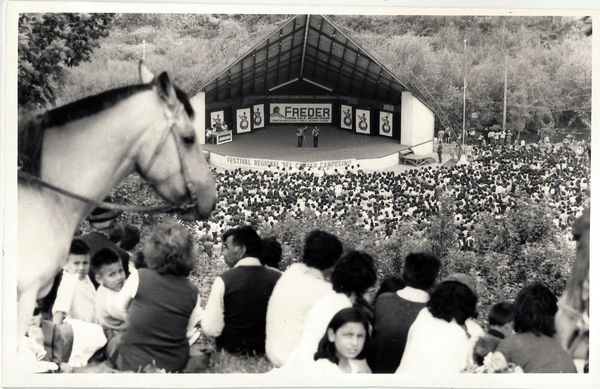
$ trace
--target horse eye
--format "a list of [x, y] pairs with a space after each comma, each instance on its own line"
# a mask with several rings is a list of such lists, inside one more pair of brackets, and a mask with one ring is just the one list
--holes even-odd
[[183, 136], [183, 140], [185, 144], [189, 145], [193, 145], [195, 141], [195, 135], [186, 135], [188, 136]]

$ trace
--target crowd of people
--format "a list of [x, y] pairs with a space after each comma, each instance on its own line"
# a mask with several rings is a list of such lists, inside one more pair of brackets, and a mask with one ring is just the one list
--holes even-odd
[[[477, 147], [472, 163], [449, 167], [412, 169], [400, 174], [363, 171], [359, 165], [335, 169], [294, 168], [259, 171], [226, 170], [216, 173], [221, 201], [209, 221], [199, 222], [196, 232], [178, 224], [156, 226], [139, 251], [140, 231], [134, 227], [114, 228], [119, 212], [98, 208], [88, 217], [93, 232], [74, 237], [67, 260], [48, 297], [39, 301], [24, 344], [35, 359], [55, 363], [57, 369], [69, 370], [92, 361], [105, 361], [118, 370], [140, 371], [151, 365], [164, 371], [190, 372], [195, 360], [189, 349], [202, 333], [219, 348], [233, 354], [265, 355], [275, 367], [273, 375], [287, 372], [360, 373], [457, 373], [501, 359], [503, 368], [527, 372], [576, 372], [575, 364], [553, 338], [557, 299], [547, 287], [539, 283], [524, 286], [513, 303], [499, 301], [490, 311], [487, 333], [476, 323], [477, 285], [470, 275], [454, 273], [437, 283], [442, 262], [428, 253], [412, 253], [405, 258], [403, 272], [385, 280], [371, 302], [364, 293], [378, 282], [374, 259], [364, 251], [345, 251], [337, 236], [316, 229], [305, 236], [303, 256], [286, 269], [278, 270], [283, 248], [275, 237], [261, 237], [256, 230], [263, 223], [274, 226], [288, 216], [299, 216], [308, 208], [318, 217], [326, 214], [341, 223], [353, 213], [360, 227], [386, 238], [405, 223], [421, 229], [439, 209], [441, 196], [448, 195], [456, 204], [455, 226], [466, 242], [477, 216], [485, 212], [498, 216], [513, 207], [519, 192], [554, 209], [556, 225], [565, 229], [582, 213], [587, 197], [590, 169], [586, 154], [562, 145], [533, 144], [526, 146], [501, 145]], [[218, 245], [229, 270], [216, 277], [204, 308], [197, 288], [188, 278], [197, 258], [192, 233]]]
[[[384, 282], [374, 301], [369, 301], [366, 292], [378, 281], [375, 261], [367, 252], [351, 250], [346, 253], [338, 237], [320, 230], [313, 230], [305, 237], [303, 257], [283, 272], [268, 265], [281, 258], [281, 246], [275, 239], [262, 239], [250, 225], [226, 230], [222, 238], [225, 243], [224, 260], [230, 269], [216, 277], [204, 309], [197, 287], [187, 278], [194, 267], [196, 255], [191, 233], [184, 225], [157, 225], [136, 256], [126, 278], [120, 255], [111, 247], [102, 247], [90, 257], [90, 248], [81, 237], [74, 237], [52, 310], [54, 316], [51, 323], [40, 319], [40, 312], [35, 312], [23, 346], [37, 358], [48, 356], [63, 369], [85, 365], [91, 360], [104, 361], [115, 369], [134, 372], [144, 371], [148, 366], [168, 372], [193, 372], [194, 358], [190, 351], [200, 332], [220, 349], [236, 355], [264, 355], [275, 365], [270, 374], [304, 373], [343, 374], [462, 373], [495, 361], [493, 368], [503, 371], [534, 373], [577, 373], [574, 361], [561, 347], [555, 337], [554, 317], [558, 309], [557, 299], [545, 285], [538, 283], [526, 285], [517, 295], [514, 304], [500, 300], [490, 311], [487, 334], [476, 322], [478, 294], [476, 280], [467, 274], [454, 273], [437, 282], [442, 265], [439, 259], [428, 253], [412, 253], [405, 258], [402, 273], [393, 276], [397, 282]], [[91, 281], [92, 277], [99, 283], [96, 289]]]
[[554, 224], [565, 231], [582, 212], [588, 197], [590, 171], [589, 156], [565, 145], [533, 144], [525, 146], [503, 145], [474, 147], [473, 159], [470, 163], [441, 168], [431, 166], [413, 169], [397, 174], [393, 172], [365, 172], [359, 165], [342, 168], [316, 169], [311, 167], [283, 168], [262, 171], [237, 169], [215, 172], [219, 190], [219, 203], [211, 219], [198, 224], [198, 234], [218, 246], [224, 230], [242, 224], [258, 226], [264, 223], [273, 226], [290, 216], [299, 218], [306, 209], [314, 210], [316, 217], [329, 216], [341, 224], [349, 217], [357, 217], [358, 226], [384, 237], [391, 235], [402, 226], [408, 224], [420, 230], [429, 224], [431, 216], [439, 212], [441, 195], [448, 195], [456, 205], [455, 224], [461, 247], [467, 248], [473, 245], [472, 229], [481, 214], [486, 212], [496, 216], [502, 215], [515, 206], [517, 196], [522, 195], [538, 203], [547, 204], [554, 212]]

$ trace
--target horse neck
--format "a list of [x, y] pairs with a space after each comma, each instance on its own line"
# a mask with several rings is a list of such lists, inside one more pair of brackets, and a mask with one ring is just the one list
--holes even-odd
[[[154, 96], [151, 91], [138, 93], [97, 114], [74, 121], [63, 126], [46, 129], [44, 138], [40, 176], [44, 181], [76, 194], [98, 201], [104, 198], [114, 186], [134, 170], [139, 140], [147, 129], [166, 128], [166, 120], [162, 110], [155, 104], [149, 104]], [[57, 201], [80, 217], [84, 217], [94, 207], [80, 201], [64, 196], [57, 196]]]

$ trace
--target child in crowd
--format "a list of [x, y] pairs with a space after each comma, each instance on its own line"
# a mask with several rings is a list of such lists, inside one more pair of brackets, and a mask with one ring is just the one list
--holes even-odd
[[58, 289], [56, 299], [52, 309], [54, 325], [60, 326], [65, 322], [71, 325], [73, 330], [73, 348], [68, 363], [73, 367], [85, 366], [94, 353], [106, 344], [106, 338], [96, 316], [95, 305], [96, 291], [88, 275], [90, 269], [89, 246], [82, 240], [77, 238], [72, 241], [69, 253]]
[[132, 252], [140, 242], [140, 229], [130, 224], [126, 224], [123, 228], [123, 235], [121, 240], [119, 244], [120, 248], [126, 251], [132, 255]]
[[512, 335], [513, 329], [513, 322], [514, 318], [513, 305], [508, 302], [501, 302], [493, 305], [490, 310], [488, 317], [489, 328], [487, 333], [476, 342], [474, 349], [474, 361], [481, 366], [486, 355], [490, 352], [494, 351], [502, 340]]
[[373, 258], [369, 254], [359, 251], [351, 251], [336, 262], [331, 277], [333, 290], [316, 302], [307, 314], [303, 333], [299, 343], [286, 362], [282, 369], [294, 371], [303, 370], [305, 365], [311, 361], [321, 338], [326, 331], [327, 326], [336, 313], [343, 309], [355, 306], [362, 310], [367, 315], [371, 313], [372, 308], [363, 296], [369, 288], [375, 284], [377, 274]]
[[554, 336], [556, 332], [554, 318], [558, 310], [557, 299], [551, 291], [544, 285], [540, 283], [534, 283], [524, 287], [517, 295], [514, 305], [514, 329], [517, 334], [504, 340], [498, 345], [497, 349], [505, 358], [508, 363], [514, 363], [522, 368], [525, 373], [577, 373], [576, 367], [571, 356], [566, 353]]
[[63, 272], [62, 278], [57, 292], [57, 296], [52, 309], [53, 315], [53, 322], [57, 325], [61, 325], [66, 317], [80, 320], [91, 323], [97, 323], [94, 307], [95, 297], [96, 291], [88, 275], [90, 266], [89, 247], [85, 242], [80, 239], [74, 239], [71, 244], [69, 254]]
[[115, 309], [121, 311], [128, 310], [128, 324], [113, 353], [109, 354], [109, 360], [120, 370], [139, 371], [149, 365], [170, 372], [183, 371], [190, 357], [189, 337], [195, 332], [194, 327], [197, 323], [202, 312], [198, 290], [188, 278], [196, 261], [192, 237], [185, 226], [178, 224], [157, 226], [143, 248], [144, 258], [147, 268], [138, 269], [138, 277], [129, 277], [114, 300]]
[[319, 343], [317, 351], [314, 355], [315, 365], [318, 373], [372, 373], [365, 360], [365, 356], [369, 341], [369, 325], [366, 317], [358, 307], [349, 308], [343, 309], [336, 313], [328, 325], [325, 334]]
[[[124, 271], [120, 257], [115, 251], [109, 248], [101, 248], [92, 258], [91, 263], [91, 267], [99, 286], [96, 293], [95, 310], [99, 323], [103, 329], [108, 341], [107, 346], [107, 354], [111, 355], [118, 343], [120, 334], [125, 330], [127, 323], [127, 311], [117, 309], [115, 305], [115, 299], [118, 293], [122, 288], [126, 280]], [[130, 269], [131, 274], [130, 277], [136, 277], [138, 272], [134, 269]]]

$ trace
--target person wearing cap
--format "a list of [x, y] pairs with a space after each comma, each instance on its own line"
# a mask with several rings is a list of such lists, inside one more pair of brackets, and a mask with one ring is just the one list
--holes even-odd
[[[115, 220], [123, 213], [120, 211], [107, 209], [102, 207], [98, 207], [91, 212], [88, 219], [90, 226], [93, 230], [91, 233], [79, 237], [89, 246], [90, 250], [89, 254], [91, 259], [100, 249], [108, 248], [113, 250], [119, 254], [127, 277], [129, 276], [129, 253], [118, 246], [110, 240], [110, 232], [115, 226]], [[90, 278], [96, 289], [99, 285], [92, 270], [90, 270]], [[110, 196], [104, 198], [104, 202], [112, 203]]]
[[466, 274], [454, 273], [447, 277], [438, 285], [428, 301], [427, 306], [420, 311], [408, 334], [405, 350], [396, 373], [429, 374], [459, 373], [472, 362], [472, 351], [476, 341], [484, 335], [484, 331], [473, 319], [477, 317], [476, 305], [477, 301], [476, 284], [474, 279]]

